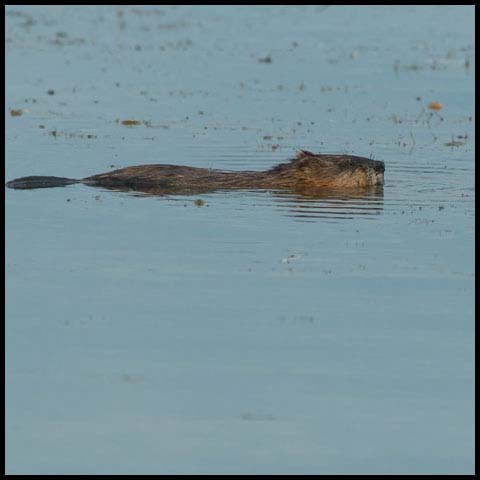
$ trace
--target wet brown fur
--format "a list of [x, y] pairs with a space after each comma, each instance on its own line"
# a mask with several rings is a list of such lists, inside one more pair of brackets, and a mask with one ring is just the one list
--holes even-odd
[[[131, 190], [153, 194], [186, 194], [203, 193], [218, 190], [243, 189], [288, 189], [298, 191], [315, 191], [327, 189], [337, 189], [369, 187], [383, 183], [384, 162], [348, 155], [318, 155], [302, 150], [289, 162], [265, 171], [253, 171], [231, 172], [191, 167], [161, 164], [136, 166], [121, 169], [88, 177], [78, 181], [73, 180], [67, 183], [67, 179], [62, 179], [65, 184], [79, 182], [87, 185], [96, 186], [117, 190]], [[8, 183], [7, 186], [14, 188], [36, 188], [61, 185], [49, 185], [47, 180], [41, 185], [43, 179], [52, 179], [56, 177], [25, 177]], [[29, 179], [37, 179], [35, 183]]]
[[170, 165], [149, 165], [130, 167], [82, 179], [83, 183], [111, 188], [127, 187], [133, 190], [145, 191], [152, 190], [163, 190], [167, 193], [187, 193], [191, 191], [195, 193], [217, 190], [240, 189], [272, 189], [311, 190], [374, 186], [383, 183], [384, 162], [375, 161], [360, 157], [345, 155], [317, 155], [301, 150], [295, 159], [266, 171], [253, 171], [229, 172], [200, 168]]

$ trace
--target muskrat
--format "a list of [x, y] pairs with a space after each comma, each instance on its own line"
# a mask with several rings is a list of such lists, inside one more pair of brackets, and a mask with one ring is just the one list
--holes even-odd
[[17, 189], [32, 189], [64, 186], [77, 183], [116, 190], [142, 192], [159, 195], [170, 194], [192, 194], [209, 192], [217, 190], [244, 189], [287, 189], [299, 192], [309, 192], [330, 189], [361, 188], [383, 184], [385, 167], [383, 162], [350, 155], [316, 154], [301, 149], [294, 159], [265, 171], [247, 171], [235, 172], [183, 166], [157, 164], [128, 167], [88, 177], [78, 180], [60, 177], [31, 176], [20, 178], [7, 182], [6, 187]]

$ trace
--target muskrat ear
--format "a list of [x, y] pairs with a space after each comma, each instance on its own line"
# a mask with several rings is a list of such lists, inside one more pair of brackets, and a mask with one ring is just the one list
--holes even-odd
[[314, 156], [315, 154], [309, 151], [303, 150], [299, 150], [297, 153], [296, 158], [299, 159], [300, 159], [307, 156]]

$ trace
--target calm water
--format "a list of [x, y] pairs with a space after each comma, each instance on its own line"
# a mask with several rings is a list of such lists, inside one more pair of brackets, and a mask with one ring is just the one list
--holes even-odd
[[[386, 183], [382, 192], [309, 198], [269, 191], [221, 192], [192, 197], [137, 196], [75, 185], [64, 188], [6, 192], [6, 473], [303, 473], [470, 474], [474, 472], [474, 67], [474, 6], [382, 7], [20, 7], [6, 8], [6, 179], [33, 174], [82, 177], [134, 164], [167, 163], [234, 170], [267, 168], [292, 157], [297, 149], [371, 156], [386, 163]], [[438, 112], [426, 108], [434, 100], [444, 105]], [[138, 120], [136, 128], [122, 125], [122, 120]], [[192, 202], [199, 197], [206, 203], [200, 208]]]

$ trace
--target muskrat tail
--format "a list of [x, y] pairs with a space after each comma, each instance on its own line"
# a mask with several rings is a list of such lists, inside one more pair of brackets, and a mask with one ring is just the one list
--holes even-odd
[[30, 189], [43, 188], [62, 187], [73, 184], [82, 182], [79, 180], [62, 177], [46, 176], [28, 176], [12, 180], [6, 183], [6, 187], [16, 189]]

